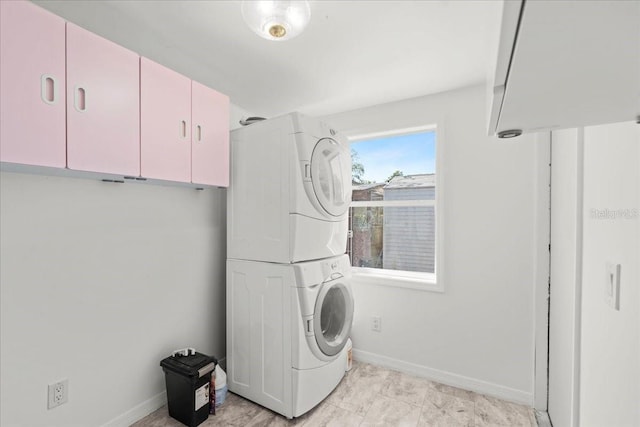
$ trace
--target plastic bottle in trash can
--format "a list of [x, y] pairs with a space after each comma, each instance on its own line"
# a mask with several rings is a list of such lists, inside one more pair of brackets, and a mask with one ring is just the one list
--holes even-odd
[[223, 404], [226, 397], [227, 391], [228, 390], [227, 383], [226, 374], [222, 368], [217, 364], [215, 371], [215, 391], [216, 401], [215, 406], [217, 407]]

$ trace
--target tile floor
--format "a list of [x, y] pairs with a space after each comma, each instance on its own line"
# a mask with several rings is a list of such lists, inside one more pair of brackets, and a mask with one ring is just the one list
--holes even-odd
[[[216, 416], [212, 416], [200, 426], [231, 426], [235, 427], [262, 426], [300, 426], [309, 427], [332, 426], [441, 426], [445, 427], [468, 426], [537, 426], [533, 410], [527, 407], [504, 401], [369, 364], [354, 361], [354, 365], [334, 391], [319, 405], [307, 414], [293, 420], [289, 420], [230, 392], [225, 402], [218, 410]], [[177, 427], [183, 424], [169, 417], [166, 406], [134, 424], [135, 427]]]

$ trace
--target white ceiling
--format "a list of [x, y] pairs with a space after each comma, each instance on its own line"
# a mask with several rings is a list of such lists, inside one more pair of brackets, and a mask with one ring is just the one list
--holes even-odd
[[254, 114], [267, 117], [291, 111], [299, 111], [313, 115], [323, 115], [473, 85], [484, 81], [496, 48], [502, 1], [480, 1], [311, 1], [311, 23], [299, 37], [283, 42], [273, 42], [258, 37], [243, 23], [239, 1], [137, 0], [126, 1], [38, 0], [35, 2], [70, 21], [230, 96], [233, 103]]

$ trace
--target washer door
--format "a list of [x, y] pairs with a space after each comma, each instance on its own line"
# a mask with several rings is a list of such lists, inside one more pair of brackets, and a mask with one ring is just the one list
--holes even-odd
[[351, 182], [351, 164], [350, 153], [333, 139], [329, 138], [324, 138], [319, 140], [314, 149], [311, 158], [311, 177], [313, 189], [316, 197], [322, 209], [332, 216], [340, 216], [346, 213], [350, 203], [351, 195], [349, 190]]
[[339, 353], [343, 349], [346, 344], [350, 334], [353, 317], [353, 308], [354, 304], [352, 294], [349, 288], [344, 283], [339, 280], [334, 280], [324, 284], [317, 298], [314, 313], [314, 329], [316, 341], [321, 351], [328, 356], [333, 356]]

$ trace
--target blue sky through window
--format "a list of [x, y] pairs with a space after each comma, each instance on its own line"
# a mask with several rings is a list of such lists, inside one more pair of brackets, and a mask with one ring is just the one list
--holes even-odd
[[402, 171], [404, 175], [435, 173], [435, 145], [436, 131], [426, 132], [353, 142], [349, 145], [357, 154], [357, 159], [364, 167], [363, 179], [372, 182], [384, 182], [396, 170]]

